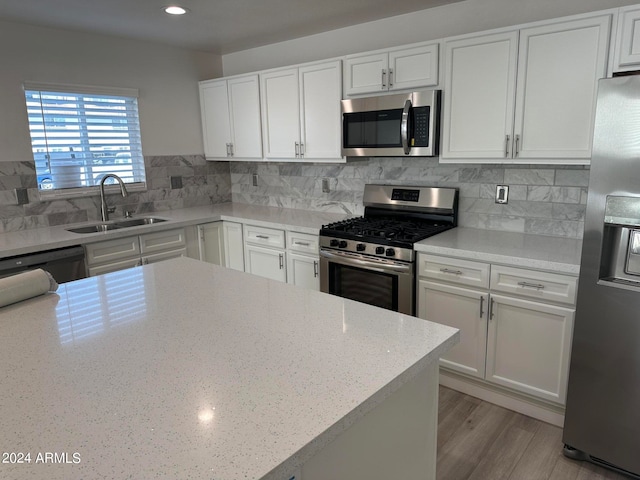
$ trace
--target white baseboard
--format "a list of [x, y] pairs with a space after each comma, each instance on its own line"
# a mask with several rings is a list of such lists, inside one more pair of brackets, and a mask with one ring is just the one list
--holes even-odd
[[551, 424], [562, 428], [564, 423], [564, 408], [537, 402], [535, 400], [522, 397], [515, 393], [506, 392], [483, 382], [463, 377], [454, 373], [441, 368], [440, 371], [440, 384], [444, 386], [494, 404]]

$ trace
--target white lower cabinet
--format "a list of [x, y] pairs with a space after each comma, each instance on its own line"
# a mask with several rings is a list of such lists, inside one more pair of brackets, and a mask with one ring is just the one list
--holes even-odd
[[287, 282], [293, 284], [306, 288], [316, 290], [320, 290], [319, 277], [319, 237], [316, 235], [287, 231], [286, 239], [287, 251]]
[[497, 384], [556, 403], [565, 404], [571, 345], [571, 339], [575, 309], [573, 309], [496, 294], [492, 294], [488, 327], [486, 379]]
[[485, 370], [487, 335], [487, 319], [488, 293], [476, 290], [420, 279], [418, 285], [418, 297], [419, 301], [418, 316], [439, 323], [448, 325], [460, 330], [460, 342], [441, 358], [441, 365], [453, 370], [461, 372], [479, 378], [484, 378]]
[[245, 271], [249, 273], [319, 291], [319, 241], [317, 235], [249, 225], [245, 224], [243, 228], [244, 237]]
[[186, 256], [186, 242], [184, 229], [173, 229], [141, 235], [121, 238], [85, 245], [86, 260], [89, 276], [93, 276], [160, 261], [176, 257]]
[[243, 241], [242, 224], [234, 222], [224, 221], [218, 221], [197, 225], [198, 235], [199, 257], [200, 260], [234, 269], [240, 271], [244, 271], [244, 250]]
[[286, 270], [285, 249], [285, 232], [281, 230], [248, 225], [243, 225], [245, 262], [245, 271], [260, 276], [284, 282], [287, 280]]
[[418, 317], [460, 329], [461, 335], [460, 343], [441, 358], [441, 366], [446, 369], [559, 405], [565, 404], [575, 306], [576, 277], [430, 255], [420, 253], [418, 257]]

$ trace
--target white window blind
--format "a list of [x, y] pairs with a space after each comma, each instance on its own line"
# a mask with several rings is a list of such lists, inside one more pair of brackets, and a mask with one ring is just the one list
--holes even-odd
[[[39, 190], [42, 196], [69, 196], [95, 193], [96, 188], [105, 175], [110, 173], [118, 175], [125, 183], [145, 188], [145, 173], [140, 136], [136, 90], [99, 87], [68, 86], [24, 83], [30, 132]], [[108, 179], [107, 183], [113, 183], [114, 179]]]

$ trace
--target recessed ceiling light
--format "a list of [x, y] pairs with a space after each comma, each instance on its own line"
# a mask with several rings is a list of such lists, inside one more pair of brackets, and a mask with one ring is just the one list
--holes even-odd
[[171, 5], [164, 8], [165, 13], [173, 15], [181, 15], [186, 14], [188, 10], [186, 8], [179, 6], [175, 5]]

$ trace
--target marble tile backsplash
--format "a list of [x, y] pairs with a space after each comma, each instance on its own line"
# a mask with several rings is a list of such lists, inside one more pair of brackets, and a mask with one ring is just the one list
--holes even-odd
[[[460, 191], [459, 225], [478, 228], [576, 238], [582, 238], [589, 176], [589, 167], [558, 166], [440, 164], [437, 158], [373, 158], [358, 160], [350, 160], [345, 164], [260, 163], [230, 162], [232, 202], [358, 214], [363, 213], [362, 196], [365, 183], [379, 183], [459, 187]], [[508, 204], [495, 203], [496, 185], [509, 185]], [[323, 193], [322, 179], [328, 179], [329, 193]], [[257, 186], [252, 185], [257, 174]]]
[[[135, 213], [148, 213], [231, 201], [231, 188], [229, 162], [207, 162], [202, 155], [188, 155], [186, 156], [159, 156], [145, 157], [145, 168], [147, 176], [147, 190], [143, 192], [131, 192], [125, 199], [116, 194], [108, 196], [109, 205], [117, 207], [115, 217], [124, 215], [124, 211]], [[100, 195], [72, 199], [41, 201], [37, 189], [34, 162], [19, 162], [5, 161], [0, 163], [0, 232], [4, 232], [98, 220], [100, 216]], [[28, 202], [19, 206], [15, 189], [26, 189], [28, 196]]]

